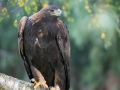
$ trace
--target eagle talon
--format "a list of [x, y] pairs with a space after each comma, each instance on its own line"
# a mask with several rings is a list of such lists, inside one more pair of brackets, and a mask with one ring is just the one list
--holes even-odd
[[37, 82], [34, 78], [30, 80], [34, 83], [35, 83], [34, 90], [35, 90], [40, 86], [45, 86], [43, 87], [48, 88], [48, 84], [47, 86], [46, 82]]
[[50, 90], [57, 90], [53, 87], [51, 87]]

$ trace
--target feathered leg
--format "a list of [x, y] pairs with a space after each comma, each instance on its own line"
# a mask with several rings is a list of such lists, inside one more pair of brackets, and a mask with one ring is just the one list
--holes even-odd
[[43, 87], [48, 88], [48, 85], [47, 85], [45, 80], [40, 71], [39, 71], [33, 66], [31, 66], [31, 68], [34, 78], [31, 79], [32, 82], [35, 83], [34, 89], [36, 90], [39, 86], [45, 86]]

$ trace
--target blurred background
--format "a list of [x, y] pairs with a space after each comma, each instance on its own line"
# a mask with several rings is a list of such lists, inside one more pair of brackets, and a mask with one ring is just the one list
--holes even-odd
[[22, 58], [21, 60], [18, 50], [17, 31], [19, 30], [17, 29], [20, 18], [24, 16], [29, 16], [40, 10], [43, 7], [53, 4], [58, 6], [63, 10], [64, 14], [64, 16], [60, 18], [65, 22], [65, 23], [68, 27], [70, 36], [71, 44], [71, 66], [70, 64], [71, 70], [71, 89], [69, 90], [120, 90], [120, 0], [0, 0], [0, 73], [4, 73], [11, 76], [24, 80], [29, 81], [28, 77], [24, 68]]

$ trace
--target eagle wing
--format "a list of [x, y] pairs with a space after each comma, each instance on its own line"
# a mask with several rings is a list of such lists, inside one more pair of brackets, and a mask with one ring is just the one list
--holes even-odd
[[[69, 38], [68, 31], [64, 23], [59, 23], [58, 27], [60, 24], [61, 29], [60, 27], [60, 32], [57, 33], [57, 38], [56, 36], [57, 40], [56, 38], [57, 45], [59, 49], [62, 59], [61, 63], [62, 62], [63, 63], [65, 72], [66, 82], [66, 89], [64, 90], [68, 90], [70, 86], [70, 69], [69, 65], [70, 55], [70, 43]], [[28, 19], [25, 15], [20, 21], [18, 31], [18, 37], [19, 51], [22, 58], [24, 62], [25, 67], [29, 77], [31, 80], [33, 77], [33, 76], [30, 66], [27, 56], [27, 53], [25, 53], [25, 45], [26, 45], [24, 41], [24, 33], [27, 34], [24, 32], [27, 28], [26, 24], [28, 24]], [[35, 42], [38, 42], [38, 38], [37, 41]], [[39, 42], [38, 46], [40, 44]]]
[[24, 30], [28, 19], [29, 18], [25, 16], [23, 17], [22, 17], [19, 23], [18, 32], [18, 44], [19, 52], [24, 62], [24, 65], [26, 69], [28, 75], [31, 80], [33, 77], [30, 67], [30, 66], [27, 59], [24, 49], [24, 40], [23, 42], [24, 34]]
[[62, 59], [63, 65], [64, 63], [64, 67], [66, 78], [66, 82], [67, 88], [66, 86], [67, 89], [65, 90], [68, 90], [70, 87], [70, 68], [69, 64], [70, 60], [70, 42], [67, 28], [64, 24], [63, 22], [64, 31], [67, 32], [65, 39], [64, 37], [63, 39], [60, 33], [58, 33], [57, 37], [57, 41], [58, 47], [60, 51]]

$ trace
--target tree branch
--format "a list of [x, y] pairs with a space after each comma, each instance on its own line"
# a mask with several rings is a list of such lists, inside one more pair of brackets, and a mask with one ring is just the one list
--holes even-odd
[[[9, 76], [8, 76], [4, 74], [0, 73], [0, 90], [33, 90], [33, 88], [34, 84], [20, 80], [16, 78]], [[38, 88], [36, 89], [38, 90], [48, 90], [42, 86]]]

